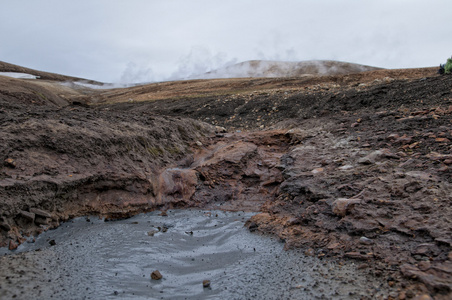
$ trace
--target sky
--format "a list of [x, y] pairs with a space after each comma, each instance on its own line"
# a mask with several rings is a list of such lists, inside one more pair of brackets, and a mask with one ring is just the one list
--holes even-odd
[[124, 83], [160, 81], [184, 78], [247, 60], [272, 60], [293, 61], [316, 60], [337, 60], [387, 68], [408, 68], [437, 66], [452, 55], [452, 0], [446, 0], [278, 0], [221, 0], [48, 0], [0, 0], [0, 60], [30, 68], [106, 82]]

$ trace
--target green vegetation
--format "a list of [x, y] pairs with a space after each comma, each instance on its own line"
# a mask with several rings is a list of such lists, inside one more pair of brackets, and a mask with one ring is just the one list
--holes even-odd
[[450, 58], [448, 58], [446, 64], [440, 64], [440, 69], [438, 71], [439, 74], [452, 74], [452, 57]]
[[444, 73], [447, 74], [452, 74], [452, 58], [448, 58], [447, 62], [444, 67]]

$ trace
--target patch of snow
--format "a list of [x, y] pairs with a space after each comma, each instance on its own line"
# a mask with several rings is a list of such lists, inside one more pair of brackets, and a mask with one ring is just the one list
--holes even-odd
[[19, 79], [35, 79], [40, 78], [40, 76], [36, 76], [31, 74], [24, 73], [12, 72], [0, 72], [0, 76], [5, 76], [14, 78]]
[[145, 84], [146, 83], [140, 84], [119, 84], [105, 83], [101, 85], [97, 84], [92, 84], [87, 82], [79, 81], [66, 81], [68, 82], [64, 82], [60, 83], [61, 85], [66, 86], [73, 88], [79, 88], [100, 89], [109, 89], [124, 88], [136, 86]]

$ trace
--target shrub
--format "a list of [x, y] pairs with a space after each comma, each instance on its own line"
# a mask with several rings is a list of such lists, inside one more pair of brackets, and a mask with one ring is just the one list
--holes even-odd
[[444, 66], [444, 73], [447, 74], [452, 74], [452, 58], [449, 58]]

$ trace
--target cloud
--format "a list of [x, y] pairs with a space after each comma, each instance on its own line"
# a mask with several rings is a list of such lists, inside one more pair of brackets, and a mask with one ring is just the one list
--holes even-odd
[[264, 0], [258, 2], [250, 0], [234, 1], [193, 0], [151, 1], [139, 0], [121, 1], [117, 0], [73, 1], [44, 0], [40, 1], [4, 1], [0, 12], [1, 60], [33, 68], [108, 82], [131, 80], [145, 81], [184, 77], [222, 67], [230, 63], [258, 59], [296, 61], [318, 59], [333, 59], [389, 68], [435, 66], [451, 55], [452, 39], [447, 38], [450, 34], [449, 24], [452, 1], [391, 0], [369, 1], [347, 0], [321, 0], [317, 1], [299, 0], [276, 1]]
[[126, 67], [124, 71], [122, 72], [119, 83], [146, 83], [155, 81], [155, 77], [153, 72], [151, 68], [140, 66], [133, 62], [129, 62]]
[[175, 70], [167, 80], [182, 79], [195, 78], [207, 72], [236, 63], [238, 59], [229, 59], [227, 54], [221, 51], [214, 54], [212, 52], [209, 48], [202, 46], [195, 46], [191, 48], [188, 54], [181, 56], [178, 61], [178, 65], [176, 71]]

